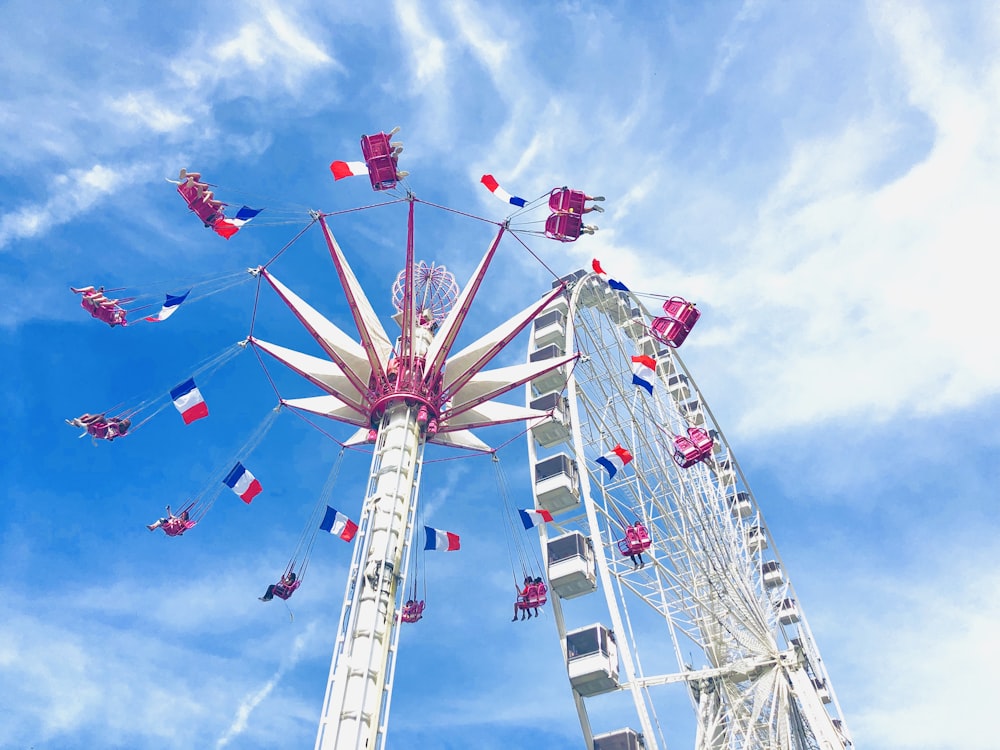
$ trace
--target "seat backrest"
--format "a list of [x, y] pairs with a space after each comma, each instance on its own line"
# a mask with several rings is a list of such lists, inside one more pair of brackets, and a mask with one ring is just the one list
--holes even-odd
[[362, 151], [366, 160], [374, 157], [387, 156], [391, 153], [390, 136], [383, 132], [375, 134], [363, 136], [361, 140]]
[[572, 213], [582, 213], [585, 205], [586, 197], [585, 192], [566, 188], [556, 188], [550, 192], [548, 204], [550, 209], [555, 212]]
[[645, 526], [639, 524], [636, 528], [636, 537], [638, 542], [648, 548], [650, 541], [650, 537], [648, 531]]
[[544, 605], [547, 601], [547, 586], [543, 583], [538, 584], [537, 593], [537, 602], [539, 606]]

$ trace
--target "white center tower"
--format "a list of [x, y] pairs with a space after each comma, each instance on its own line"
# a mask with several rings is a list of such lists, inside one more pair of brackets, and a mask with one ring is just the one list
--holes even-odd
[[406, 587], [424, 449], [427, 443], [484, 452], [492, 450], [470, 431], [479, 427], [548, 418], [549, 412], [492, 400], [576, 359], [576, 354], [490, 370], [484, 368], [563, 292], [562, 285], [456, 353], [451, 351], [505, 231], [503, 224], [460, 295], [451, 275], [442, 267], [413, 262], [415, 198], [410, 194], [406, 263], [393, 290], [401, 336], [393, 346], [322, 215], [316, 213], [361, 341], [352, 338], [262, 268], [259, 277], [269, 283], [327, 355], [321, 358], [250, 337], [248, 341], [324, 391], [326, 395], [281, 401], [285, 405], [359, 427], [346, 444], [374, 443], [369, 482], [362, 508], [315, 746], [316, 750], [377, 750], [384, 749], [399, 634], [401, 593]]
[[[385, 729], [379, 717], [387, 719], [391, 684], [387, 676], [394, 665], [399, 625], [397, 591], [405, 574], [404, 561], [409, 562], [424, 443], [425, 425], [418, 424], [418, 406], [398, 399], [387, 406], [379, 428], [347, 590], [317, 737], [316, 750], [377, 747]], [[424, 358], [432, 337], [428, 328], [418, 328], [413, 343], [414, 356]]]

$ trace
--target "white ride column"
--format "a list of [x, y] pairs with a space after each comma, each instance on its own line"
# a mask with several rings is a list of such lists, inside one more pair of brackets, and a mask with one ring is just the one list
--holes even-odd
[[[402, 396], [387, 407], [376, 444], [357, 542], [360, 546], [349, 576], [334, 655], [314, 750], [374, 750], [384, 744], [384, 738], [380, 738], [388, 702], [386, 691], [387, 674], [394, 661], [392, 653], [393, 634], [398, 625], [396, 592], [401, 581], [404, 549], [408, 548], [413, 535], [412, 520], [424, 443], [416, 417], [418, 405], [407, 405]], [[414, 333], [413, 356], [421, 356], [426, 352], [432, 337], [430, 330], [417, 326]]]

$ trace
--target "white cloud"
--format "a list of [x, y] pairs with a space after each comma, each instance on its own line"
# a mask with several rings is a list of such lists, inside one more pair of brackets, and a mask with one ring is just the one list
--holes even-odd
[[193, 118], [186, 114], [179, 113], [169, 107], [158, 102], [154, 94], [150, 92], [127, 93], [122, 97], [111, 100], [109, 104], [110, 109], [128, 118], [130, 126], [136, 127], [140, 126], [159, 133], [172, 133], [192, 124]]
[[980, 565], [963, 565], [954, 555], [937, 558], [946, 564], [929, 566], [935, 573], [926, 580], [907, 581], [866, 570], [866, 581], [854, 581], [851, 587], [861, 594], [859, 619], [854, 622], [847, 642], [852, 663], [861, 673], [853, 676], [847, 663], [836, 666], [834, 682], [857, 682], [854, 704], [844, 708], [857, 745], [885, 748], [917, 748], [989, 750], [997, 744], [984, 719], [992, 711], [992, 686], [1000, 666], [1000, 648], [995, 637], [1000, 628], [1000, 580], [989, 557], [978, 560]]
[[[260, 15], [238, 26], [229, 36], [213, 44], [205, 44], [204, 40], [198, 38], [172, 62], [172, 70], [191, 89], [204, 96], [209, 88], [217, 88], [227, 95], [260, 95], [262, 85], [277, 83], [291, 90], [297, 90], [309, 74], [328, 67], [342, 73], [344, 67], [303, 31], [306, 26], [290, 15], [288, 8], [262, 1]], [[253, 74], [255, 85], [247, 88], [241, 81], [249, 74]]]
[[43, 202], [25, 206], [0, 215], [0, 249], [17, 240], [35, 237], [60, 224], [68, 223], [78, 216], [90, 210], [107, 196], [118, 192], [135, 180], [141, 177], [149, 178], [152, 172], [151, 165], [139, 164], [112, 166], [98, 164], [88, 169], [73, 169], [54, 178], [48, 199]]
[[716, 53], [716, 59], [709, 78], [707, 93], [711, 94], [716, 92], [720, 87], [728, 70], [738, 58], [745, 45], [744, 36], [748, 33], [745, 27], [756, 19], [761, 13], [762, 0], [745, 0], [732, 20], [726, 33], [718, 45]]
[[447, 67], [447, 46], [443, 38], [429, 27], [429, 16], [421, 5], [407, 1], [395, 3], [396, 19], [403, 37], [402, 41], [408, 46], [412, 65], [415, 87], [418, 92], [432, 92], [443, 95], [442, 87]]
[[[874, 115], [854, 119], [830, 135], [796, 142], [784, 171], [758, 204], [758, 210], [736, 234], [744, 245], [710, 276], [700, 275], [700, 295], [713, 306], [695, 340], [699, 347], [716, 346], [713, 362], [738, 351], [741, 400], [749, 405], [739, 427], [756, 431], [863, 413], [867, 419], [888, 419], [905, 409], [933, 413], [965, 406], [1000, 389], [1000, 363], [982, 344], [992, 336], [993, 280], [984, 266], [1000, 229], [1000, 216], [994, 205], [1000, 190], [1000, 159], [995, 145], [1000, 128], [1000, 105], [966, 70], [932, 62], [941, 58], [941, 41], [916, 9], [907, 4], [904, 21], [888, 14], [883, 31], [896, 45], [904, 89], [931, 125], [933, 142], [928, 152], [902, 152], [895, 139], [902, 120], [915, 114], [879, 105]], [[881, 177], [889, 160], [908, 162], [902, 173]]]
[[316, 623], [312, 621], [304, 632], [298, 634], [293, 641], [287, 657], [272, 676], [262, 687], [245, 697], [238, 707], [232, 723], [218, 740], [216, 744], [216, 748], [222, 748], [229, 744], [237, 737], [245, 732], [251, 714], [272, 692], [286, 672], [295, 666], [303, 654], [306, 643], [313, 637]]

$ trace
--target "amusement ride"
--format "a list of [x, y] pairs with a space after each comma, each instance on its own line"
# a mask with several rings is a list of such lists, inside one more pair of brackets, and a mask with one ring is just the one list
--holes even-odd
[[[339, 214], [309, 213], [329, 252], [354, 329], [346, 332], [278, 279], [268, 264], [211, 283], [204, 296], [250, 278], [274, 291], [325, 355], [307, 354], [251, 334], [232, 350], [205, 363], [172, 392], [111, 412], [67, 420], [98, 441], [126, 437], [172, 401], [187, 422], [208, 415], [194, 377], [207, 376], [237, 352], [248, 348], [279, 362], [323, 394], [280, 400], [280, 407], [352, 426], [342, 447], [372, 452], [360, 517], [355, 521], [327, 505], [340, 459], [289, 565], [261, 599], [290, 598], [301, 585], [317, 530], [328, 531], [351, 543], [352, 553], [315, 744], [316, 750], [385, 748], [400, 632], [422, 618], [425, 605], [416, 588], [420, 485], [426, 445], [497, 457], [477, 431], [496, 425], [523, 424], [534, 506], [520, 511], [526, 529], [537, 535], [544, 576], [528, 577], [513, 606], [516, 620], [550, 607], [566, 664], [567, 685], [579, 718], [584, 748], [596, 750], [656, 750], [667, 747], [661, 695], [683, 696], [695, 714], [695, 750], [842, 750], [853, 747], [831, 680], [758, 502], [706, 400], [677, 353], [701, 316], [697, 306], [681, 297], [634, 292], [594, 260], [590, 267], [560, 276], [528, 305], [474, 341], [459, 346], [460, 333], [503, 243], [532, 253], [526, 241], [573, 242], [598, 230], [587, 215], [603, 212], [603, 197], [560, 186], [530, 202], [509, 193], [489, 174], [481, 183], [513, 211], [500, 222], [477, 218], [495, 230], [470, 278], [461, 287], [446, 267], [415, 259], [414, 226], [417, 206], [453, 211], [417, 198], [398, 166], [402, 143], [391, 140], [399, 129], [361, 137], [362, 161], [333, 161], [333, 178], [368, 176], [373, 190], [408, 208], [404, 265], [390, 291], [398, 332], [389, 332], [359, 282], [331, 227]], [[248, 503], [261, 488], [243, 461], [267, 427], [263, 425], [207, 489], [180, 512], [148, 526], [176, 537], [194, 528], [226, 485]], [[263, 211], [245, 206], [233, 213], [198, 172], [180, 171], [176, 190], [204, 225], [227, 240]], [[89, 314], [113, 327], [129, 326], [132, 297], [109, 299], [104, 288], [74, 288]], [[425, 549], [457, 548], [457, 535], [424, 526]], [[168, 295], [160, 311], [141, 320], [161, 323], [190, 300], [189, 293]], [[527, 342], [521, 364], [496, 366]]]

